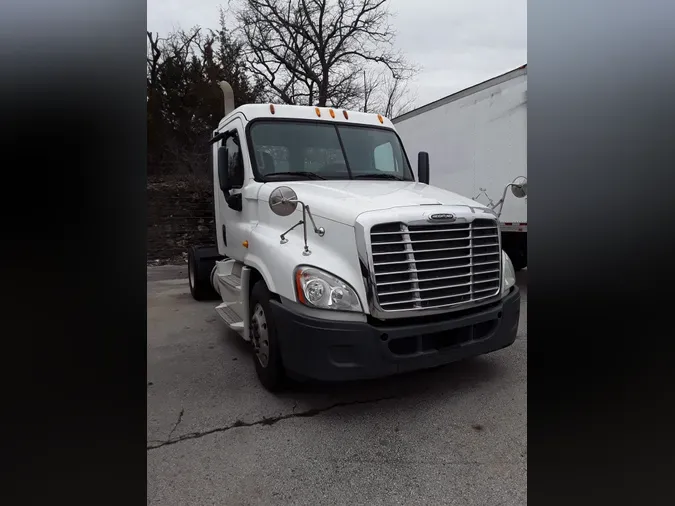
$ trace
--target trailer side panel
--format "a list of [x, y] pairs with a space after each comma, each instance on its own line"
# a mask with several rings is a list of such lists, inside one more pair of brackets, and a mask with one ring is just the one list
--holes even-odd
[[[403, 141], [410, 158], [415, 159], [418, 151], [429, 151], [431, 167], [431, 184], [460, 194], [486, 204], [499, 201], [506, 185], [519, 176], [527, 176], [527, 68], [517, 70], [404, 115], [393, 121]], [[527, 199], [517, 199], [509, 192], [506, 197], [501, 218], [505, 230], [526, 231], [526, 227], [517, 224], [527, 223]]]

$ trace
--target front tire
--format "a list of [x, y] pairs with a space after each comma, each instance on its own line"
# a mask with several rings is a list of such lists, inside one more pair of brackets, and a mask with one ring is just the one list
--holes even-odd
[[286, 386], [286, 377], [281, 358], [276, 326], [270, 303], [270, 293], [263, 280], [256, 282], [251, 292], [250, 303], [251, 312], [250, 321], [250, 333], [253, 350], [253, 359], [257, 375], [263, 386], [270, 392], [279, 392]]

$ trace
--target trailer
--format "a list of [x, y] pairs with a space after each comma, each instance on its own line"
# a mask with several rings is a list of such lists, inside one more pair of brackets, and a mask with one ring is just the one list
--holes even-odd
[[435, 168], [432, 180], [433, 185], [455, 192], [484, 204], [496, 211], [499, 217], [504, 249], [512, 260], [516, 271], [527, 267], [527, 198], [517, 198], [523, 186], [527, 186], [527, 64], [519, 68], [411, 111], [392, 120], [407, 149], [413, 151], [427, 151]]
[[[230, 328], [251, 345], [254, 367], [263, 386], [273, 392], [283, 388], [286, 377], [336, 381], [372, 378], [437, 366], [502, 349], [515, 341], [520, 311], [520, 296], [511, 259], [502, 250], [498, 215], [490, 207], [429, 184], [429, 156], [424, 151], [417, 155], [417, 178], [393, 124], [384, 116], [334, 108], [270, 104], [246, 104], [235, 109], [232, 87], [222, 82], [226, 111], [211, 139], [216, 232], [213, 245], [191, 246], [188, 258], [188, 282], [194, 299], [220, 301], [214, 310]], [[526, 186], [513, 186], [526, 193]]]

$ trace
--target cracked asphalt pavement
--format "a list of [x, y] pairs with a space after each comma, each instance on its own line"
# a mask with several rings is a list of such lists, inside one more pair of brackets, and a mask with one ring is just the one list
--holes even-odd
[[271, 395], [258, 384], [249, 350], [239, 337], [229, 332], [214, 312], [215, 303], [198, 303], [190, 297], [185, 266], [148, 267], [147, 416], [147, 483], [148, 505], [393, 505], [439, 504], [456, 505], [526, 505], [527, 445], [526, 397], [527, 393], [527, 270], [519, 273], [522, 301], [518, 340], [507, 349], [437, 369], [366, 382], [335, 384], [299, 384], [281, 395]]

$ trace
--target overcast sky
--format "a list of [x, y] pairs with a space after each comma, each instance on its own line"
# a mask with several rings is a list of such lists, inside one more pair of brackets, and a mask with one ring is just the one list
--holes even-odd
[[[410, 61], [420, 65], [422, 69], [410, 85], [417, 95], [416, 106], [420, 106], [518, 67], [527, 63], [527, 53], [526, 0], [389, 0], [389, 10], [394, 16], [392, 22], [397, 32], [396, 47], [403, 50]], [[174, 28], [189, 28], [196, 25], [208, 28], [218, 28], [218, 6], [227, 4], [227, 0], [147, 0], [147, 16], [148, 30], [165, 35]]]

